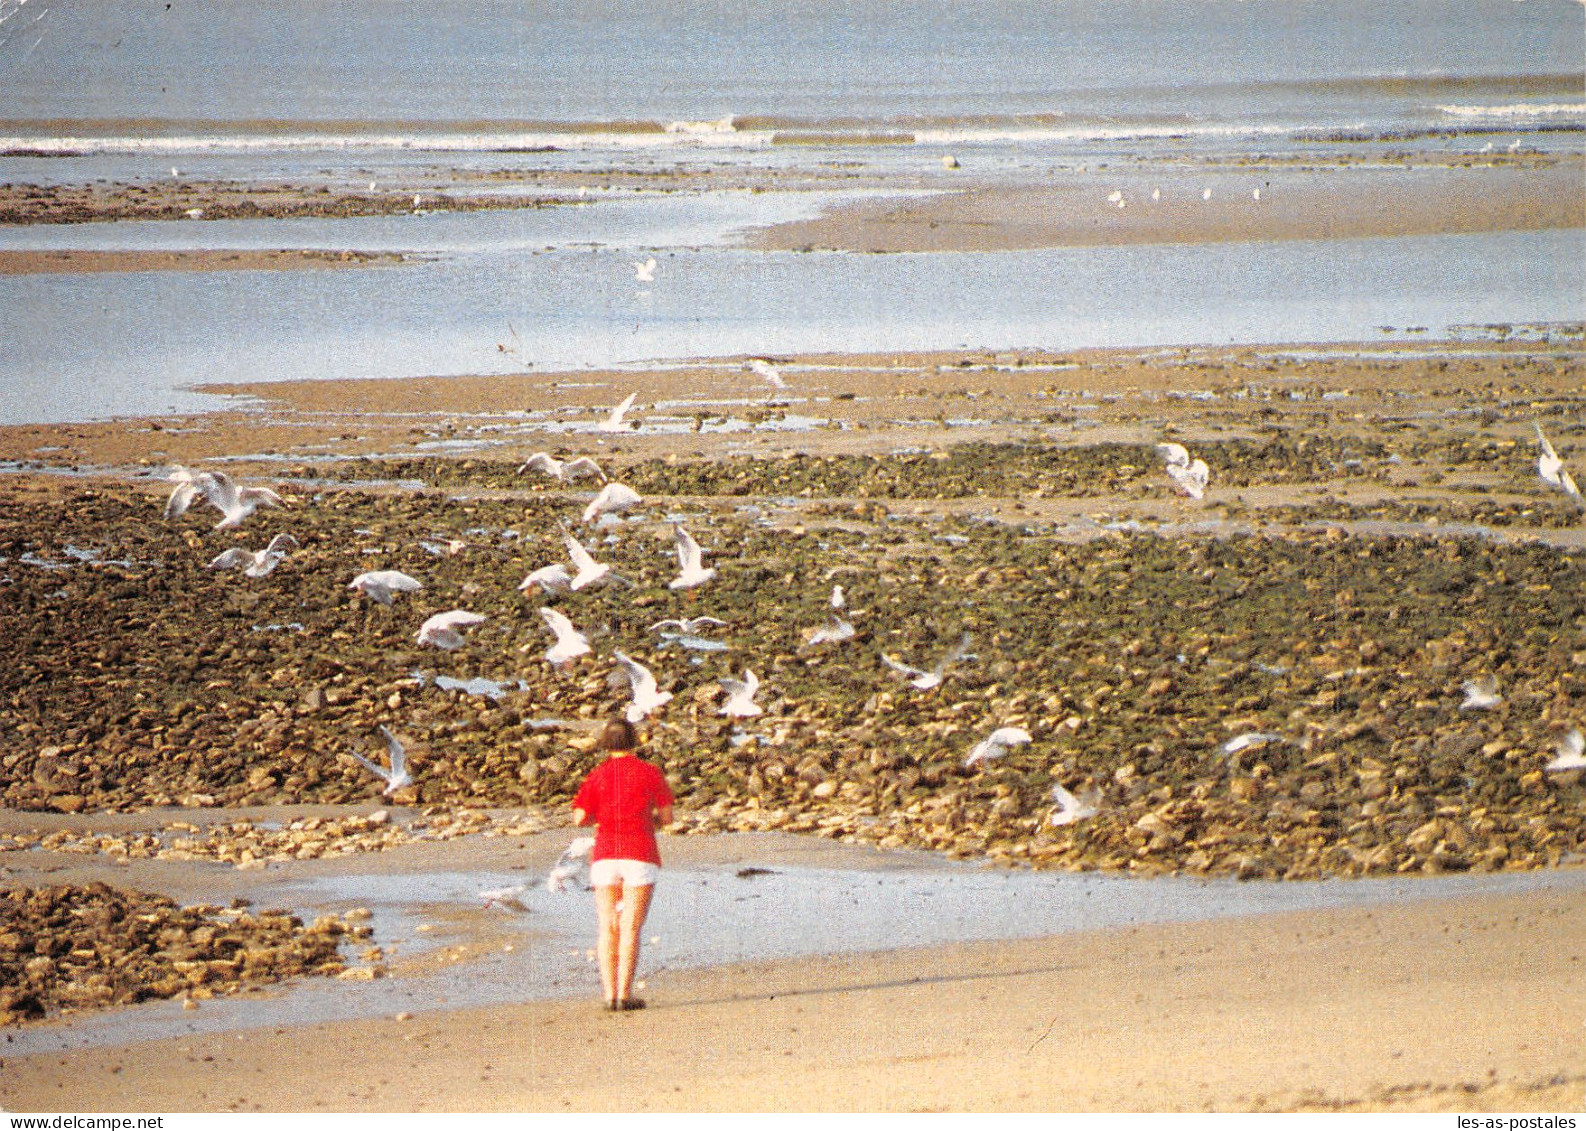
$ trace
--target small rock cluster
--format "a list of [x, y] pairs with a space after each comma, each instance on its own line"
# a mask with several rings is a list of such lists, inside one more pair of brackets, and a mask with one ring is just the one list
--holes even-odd
[[338, 952], [343, 939], [368, 937], [367, 926], [350, 926], [336, 916], [324, 916], [309, 926], [284, 910], [249, 911], [242, 901], [228, 910], [209, 906], [182, 907], [163, 895], [96, 884], [17, 888], [0, 892], [0, 1025], [39, 1019], [63, 1011], [88, 1010], [158, 998], [185, 997], [196, 1000], [302, 975], [340, 975], [347, 969]]

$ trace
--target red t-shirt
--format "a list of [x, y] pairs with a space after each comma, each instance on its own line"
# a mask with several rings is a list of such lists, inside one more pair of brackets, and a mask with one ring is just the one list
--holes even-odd
[[660, 769], [633, 756], [609, 757], [585, 779], [573, 802], [574, 808], [582, 810], [597, 825], [595, 845], [591, 859], [634, 859], [660, 865], [651, 812], [673, 804], [674, 799]]

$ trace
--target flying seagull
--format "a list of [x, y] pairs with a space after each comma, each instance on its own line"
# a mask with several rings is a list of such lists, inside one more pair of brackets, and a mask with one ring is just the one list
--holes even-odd
[[649, 631], [659, 631], [674, 627], [681, 633], [693, 635], [710, 628], [726, 628], [728, 623], [712, 616], [699, 616], [690, 618], [670, 618], [659, 621], [649, 626]]
[[422, 582], [400, 571], [390, 570], [363, 572], [349, 583], [348, 588], [355, 589], [368, 598], [388, 607], [393, 604], [394, 594], [400, 592], [415, 592], [423, 589]]
[[586, 507], [582, 515], [582, 522], [587, 523], [592, 522], [607, 513], [618, 513], [642, 502], [642, 497], [632, 489], [621, 483], [610, 482], [606, 484], [590, 503]]
[[834, 612], [829, 615], [825, 624], [808, 631], [805, 638], [807, 645], [819, 645], [829, 643], [840, 643], [853, 638], [857, 634], [854, 626]]
[[1197, 459], [1192, 460], [1186, 448], [1178, 443], [1159, 443], [1155, 448], [1164, 459], [1166, 472], [1175, 485], [1183, 494], [1196, 499], [1202, 498], [1209, 479], [1209, 469], [1203, 460]]
[[649, 257], [645, 262], [636, 262], [632, 264], [635, 270], [635, 279], [639, 282], [654, 282], [657, 266], [657, 262], [654, 257]]
[[1280, 734], [1267, 732], [1250, 732], [1235, 737], [1226, 742], [1219, 750], [1223, 755], [1232, 755], [1249, 747], [1272, 742], [1280, 742], [1284, 740]]
[[632, 406], [636, 398], [637, 393], [630, 393], [626, 398], [611, 410], [607, 418], [596, 426], [598, 431], [610, 433], [619, 433], [637, 431], [637, 425], [623, 419], [624, 415]]
[[514, 885], [507, 887], [480, 891], [478, 895], [482, 902], [482, 910], [495, 905], [515, 912], [526, 913], [530, 909], [523, 903], [521, 898], [527, 891], [526, 885]]
[[556, 637], [556, 642], [545, 654], [546, 661], [558, 667], [592, 651], [586, 636], [575, 628], [566, 616], [554, 608], [543, 606], [539, 611], [543, 620]]
[[972, 766], [980, 762], [987, 762], [1007, 754], [1013, 747], [1028, 744], [1031, 740], [1030, 734], [1024, 729], [1017, 727], [1002, 727], [995, 730], [972, 749], [965, 762], [966, 767]]
[[613, 572], [609, 564], [597, 562], [589, 552], [570, 534], [565, 534], [564, 541], [571, 560], [577, 570], [576, 575], [569, 581], [567, 586], [570, 591], [576, 591], [603, 583], [608, 580], [626, 580]]
[[970, 642], [970, 636], [966, 633], [956, 645], [929, 671], [911, 667], [898, 662], [883, 654], [882, 659], [888, 666], [906, 677], [910, 685], [918, 690], [928, 690], [941, 685], [947, 668], [965, 656]]
[[1574, 728], [1560, 740], [1556, 749], [1556, 757], [1543, 768], [1550, 772], [1586, 769], [1586, 739], [1579, 728]]
[[629, 688], [632, 700], [626, 709], [625, 716], [629, 722], [637, 723], [673, 698], [673, 693], [659, 691], [655, 677], [646, 667], [618, 650], [613, 654], [619, 666], [612, 672], [612, 681], [619, 686], [625, 680]]
[[1098, 813], [1101, 795], [1099, 790], [1088, 790], [1078, 799], [1058, 782], [1053, 784], [1052, 797], [1058, 808], [1049, 815], [1048, 823], [1054, 826], [1062, 826], [1093, 817]]
[[1538, 475], [1547, 483], [1562, 490], [1578, 502], [1582, 500], [1581, 492], [1553, 447], [1542, 431], [1539, 424], [1534, 424], [1541, 453], [1538, 459]]
[[718, 681], [729, 697], [719, 711], [719, 715], [737, 718], [746, 718], [756, 716], [762, 713], [762, 708], [752, 701], [760, 685], [760, 679], [750, 670], [745, 668], [743, 681], [724, 677]]
[[745, 367], [753, 372], [771, 385], [775, 390], [785, 390], [788, 386], [779, 369], [767, 360], [760, 358], [750, 358], [745, 363]]
[[383, 795], [389, 795], [405, 787], [413, 784], [413, 779], [408, 771], [404, 745], [383, 725], [378, 728], [387, 741], [390, 766], [389, 770], [380, 766], [354, 751], [347, 752], [358, 762], [387, 782]]
[[269, 574], [287, 555], [288, 550], [298, 548], [299, 544], [293, 536], [283, 533], [275, 536], [263, 550], [255, 552], [238, 547], [229, 548], [209, 562], [206, 568], [213, 570], [243, 568], [244, 576], [252, 578], [261, 578]]
[[520, 591], [529, 592], [537, 588], [546, 593], [565, 593], [571, 591], [574, 578], [562, 564], [559, 563], [543, 567], [529, 573], [518, 587]]
[[603, 482], [606, 478], [602, 470], [594, 460], [589, 457], [579, 457], [565, 461], [559, 460], [542, 451], [533, 454], [518, 470], [519, 475], [532, 469], [559, 480], [571, 480], [586, 476], [599, 477]]
[[589, 888], [588, 869], [596, 838], [589, 836], [582, 836], [574, 839], [558, 860], [547, 877], [545, 884], [547, 891], [557, 893], [573, 890], [583, 890]]
[[1499, 705], [1502, 700], [1497, 688], [1497, 682], [1493, 677], [1487, 676], [1480, 679], [1467, 680], [1461, 685], [1466, 698], [1460, 705], [1460, 710], [1477, 709], [1490, 709]]
[[417, 642], [422, 645], [429, 644], [444, 650], [455, 650], [462, 647], [465, 641], [461, 629], [480, 623], [488, 618], [482, 615], [459, 609], [430, 616], [423, 624], [417, 635]]
[[691, 589], [705, 584], [717, 576], [717, 570], [713, 567], [706, 568], [703, 564], [703, 552], [695, 539], [680, 525], [674, 525], [674, 544], [680, 567], [680, 575], [668, 583], [669, 588], [675, 590]]

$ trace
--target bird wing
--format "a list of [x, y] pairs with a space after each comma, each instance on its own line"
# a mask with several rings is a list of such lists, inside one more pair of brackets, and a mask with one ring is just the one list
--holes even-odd
[[252, 502], [256, 505], [265, 504], [278, 506], [283, 505], [283, 500], [276, 492], [271, 489], [263, 487], [245, 487], [237, 490], [237, 497], [240, 502]]
[[1190, 455], [1188, 451], [1183, 445], [1172, 442], [1165, 442], [1156, 444], [1156, 451], [1161, 455], [1168, 466], [1177, 466], [1188, 467], [1190, 463]]
[[621, 424], [624, 414], [630, 409], [636, 398], [636, 392], [630, 394], [609, 412], [607, 423], [614, 426]]
[[919, 678], [930, 674], [920, 669], [914, 668], [894, 660], [882, 653], [881, 659], [894, 670], [910, 678]]
[[756, 358], [748, 360], [747, 364], [750, 369], [777, 389], [787, 389], [787, 384], [781, 375], [779, 369], [765, 360]]
[[965, 634], [960, 640], [939, 662], [931, 672], [921, 674], [931, 674], [939, 677], [944, 674], [947, 668], [961, 659], [967, 654], [971, 640], [970, 634]]
[[393, 591], [411, 592], [423, 590], [423, 584], [416, 579], [400, 571], [392, 570], [386, 570], [364, 575], [372, 578]]
[[580, 574], [598, 568], [598, 564], [589, 552], [575, 539], [570, 535], [565, 535], [564, 540], [570, 558]]
[[1059, 783], [1054, 783], [1051, 794], [1054, 801], [1058, 806], [1061, 812], [1068, 813], [1076, 811], [1079, 807], [1079, 803], [1075, 796]]
[[519, 469], [519, 473], [531, 470], [540, 472], [560, 478], [564, 471], [564, 467], [546, 452], [535, 452]]
[[684, 575], [700, 572], [703, 567], [703, 556], [702, 551], [696, 540], [680, 525], [674, 525], [674, 543], [681, 570]]
[[238, 490], [233, 481], [222, 471], [200, 473], [195, 482], [207, 501], [217, 509], [228, 515], [234, 512], [238, 505]]
[[436, 614], [425, 621], [422, 627], [425, 630], [452, 630], [477, 624], [487, 619], [485, 616], [461, 609], [455, 609], [447, 612]]
[[406, 769], [405, 747], [389, 729], [382, 725], [378, 728], [387, 742], [392, 777], [399, 778], [405, 775]]
[[1541, 429], [1539, 424], [1534, 423], [1537, 439], [1543, 454], [1546, 458], [1552, 461], [1558, 461], [1559, 458], [1555, 450]]
[[652, 673], [644, 666], [623, 653], [619, 651], [614, 653], [614, 657], [620, 666], [620, 671], [626, 676], [633, 696], [636, 700], [642, 696], [653, 695], [657, 690], [657, 683]]
[[386, 769], [371, 761], [355, 751], [346, 752], [358, 762], [384, 780], [389, 782], [393, 776], [393, 772]]
[[1032, 740], [1030, 734], [1022, 728], [1016, 727], [1004, 727], [995, 729], [988, 739], [1002, 746], [1024, 745]]
[[1582, 499], [1581, 492], [1569, 472], [1561, 468], [1559, 472], [1559, 485], [1566, 494], [1578, 501]]
[[562, 465], [562, 472], [563, 476], [570, 479], [590, 475], [605, 479], [605, 474], [596, 462], [591, 457], [579, 457]]
[[291, 534], [283, 533], [274, 536], [265, 548], [265, 553], [283, 553], [287, 550], [300, 548], [299, 542]]
[[539, 610], [540, 615], [552, 632], [556, 635], [558, 644], [588, 643], [584, 637], [564, 614], [553, 608], [543, 605]]
[[190, 479], [180, 483], [173, 491], [168, 500], [165, 511], [165, 518], [169, 520], [179, 516], [187, 510], [199, 492], [198, 486]]
[[676, 619], [664, 619], [649, 626], [648, 631], [658, 631], [670, 627], [675, 627], [681, 632], [687, 632], [688, 628], [683, 621]]
[[214, 570], [236, 568], [242, 566], [250, 566], [257, 560], [254, 553], [239, 547], [233, 547], [223, 552], [210, 561], [206, 568]]

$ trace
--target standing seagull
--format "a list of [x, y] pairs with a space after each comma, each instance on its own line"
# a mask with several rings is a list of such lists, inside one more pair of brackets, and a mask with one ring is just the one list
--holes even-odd
[[261, 578], [269, 574], [287, 555], [287, 550], [299, 548], [299, 544], [293, 536], [283, 533], [275, 536], [263, 550], [255, 552], [238, 547], [231, 548], [216, 556], [206, 567], [211, 570], [231, 569], [243, 566], [244, 577]]
[[390, 766], [389, 771], [354, 751], [350, 752], [350, 756], [388, 783], [382, 792], [383, 795], [389, 795], [405, 787], [413, 784], [413, 780], [407, 768], [405, 750], [401, 742], [383, 725], [378, 728], [387, 741]]
[[608, 513], [618, 513], [641, 503], [643, 499], [637, 492], [623, 484], [612, 482], [606, 484], [585, 509], [582, 516], [582, 521], [587, 524]]
[[1166, 472], [1183, 494], [1196, 499], [1202, 498], [1209, 479], [1209, 468], [1202, 459], [1191, 460], [1189, 452], [1182, 445], [1169, 442], [1156, 445], [1157, 452], [1164, 458]]
[[966, 633], [956, 645], [929, 671], [910, 667], [892, 659], [883, 653], [882, 658], [884, 663], [907, 678], [910, 685], [918, 690], [929, 690], [941, 684], [947, 668], [965, 656], [970, 642], [970, 636]]
[[717, 576], [715, 567], [706, 568], [703, 564], [703, 552], [693, 537], [680, 525], [674, 525], [674, 544], [680, 567], [680, 575], [669, 583], [668, 587], [674, 590], [690, 589], [703, 585]]
[[358, 591], [368, 598], [388, 607], [393, 604], [394, 594], [398, 592], [415, 592], [423, 589], [422, 582], [400, 571], [390, 570], [365, 572], [355, 577], [348, 587]]
[[1015, 746], [1028, 744], [1031, 740], [1030, 734], [1024, 729], [1017, 727], [1002, 727], [996, 729], [984, 740], [975, 746], [966, 759], [965, 766], [969, 767], [981, 762], [988, 762], [1006, 754]]
[[737, 718], [753, 717], [762, 713], [762, 708], [752, 701], [760, 685], [760, 679], [750, 670], [745, 668], [743, 681], [724, 677], [718, 681], [729, 698], [719, 711], [719, 715]]
[[632, 700], [626, 709], [625, 716], [629, 722], [637, 723], [673, 698], [673, 693], [659, 691], [656, 679], [648, 669], [619, 651], [613, 654], [619, 666], [612, 672], [612, 680], [619, 685], [625, 680], [629, 688]]
[[556, 635], [556, 642], [545, 654], [546, 661], [559, 667], [582, 655], [590, 653], [591, 649], [586, 635], [576, 630], [568, 618], [556, 609], [546, 606], [540, 608], [539, 612], [546, 625]]
[[459, 609], [433, 615], [424, 622], [417, 635], [417, 642], [422, 645], [427, 644], [449, 651], [461, 648], [466, 641], [459, 630], [483, 622], [486, 616]]
[[636, 398], [637, 393], [630, 393], [627, 397], [610, 411], [607, 418], [596, 426], [598, 431], [610, 433], [623, 433], [637, 430], [637, 425], [623, 419], [624, 415], [632, 406]]
[[1537, 466], [1539, 475], [1543, 481], [1562, 490], [1579, 503], [1582, 498], [1581, 493], [1555, 450], [1542, 431], [1539, 424], [1533, 424], [1541, 450]]

